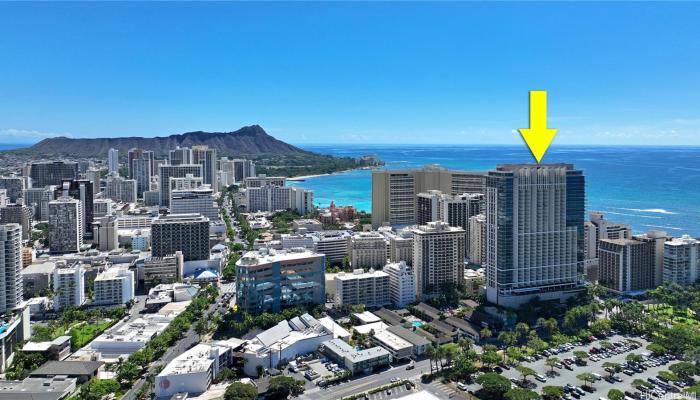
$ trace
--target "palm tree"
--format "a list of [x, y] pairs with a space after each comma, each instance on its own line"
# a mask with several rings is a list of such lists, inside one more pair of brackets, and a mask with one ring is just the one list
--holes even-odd
[[557, 364], [559, 364], [560, 360], [559, 358], [555, 357], [549, 357], [545, 362], [547, 366], [551, 367], [550, 374], [554, 374], [554, 369]]
[[440, 369], [443, 369], [444, 367], [443, 360], [446, 356], [447, 350], [445, 347], [441, 346], [440, 345], [437, 349], [436, 355], [438, 360], [440, 364]]
[[589, 381], [591, 384], [596, 380], [595, 376], [591, 373], [585, 372], [587, 373], [582, 373], [577, 375], [576, 378], [584, 382], [584, 386], [590, 386], [588, 385]]
[[426, 348], [425, 353], [428, 358], [429, 358], [431, 371], [431, 376], [433, 373], [433, 362], [436, 358], [436, 348], [431, 345], [430, 345]]

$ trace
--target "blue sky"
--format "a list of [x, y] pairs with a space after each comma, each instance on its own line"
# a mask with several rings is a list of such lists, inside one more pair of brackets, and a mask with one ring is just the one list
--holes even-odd
[[528, 89], [548, 89], [550, 126], [560, 129], [556, 144], [645, 144], [700, 145], [700, 4], [686, 3], [130, 3], [0, 3], [0, 143], [26, 143], [57, 135], [77, 137], [120, 136], [159, 136], [195, 130], [230, 131], [256, 122], [276, 137], [294, 143], [521, 143], [515, 129], [527, 126]]

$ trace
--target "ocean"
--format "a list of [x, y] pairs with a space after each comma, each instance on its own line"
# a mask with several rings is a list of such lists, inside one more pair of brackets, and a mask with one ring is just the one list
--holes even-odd
[[[635, 234], [652, 230], [664, 230], [673, 236], [688, 234], [696, 237], [700, 236], [700, 147], [594, 146], [556, 146], [549, 149], [544, 158], [545, 163], [561, 162], [572, 163], [586, 175], [587, 211], [602, 211], [610, 221], [630, 224]], [[385, 168], [394, 169], [418, 167], [428, 164], [437, 164], [450, 169], [473, 170], [489, 170], [502, 163], [533, 162], [526, 146], [421, 145], [300, 145], [306, 149], [320, 153], [353, 157], [369, 154], [377, 154], [386, 164]], [[352, 205], [361, 210], [371, 212], [371, 170], [353, 170], [291, 183], [314, 191], [315, 203], [320, 206], [328, 206], [332, 200], [339, 205]]]

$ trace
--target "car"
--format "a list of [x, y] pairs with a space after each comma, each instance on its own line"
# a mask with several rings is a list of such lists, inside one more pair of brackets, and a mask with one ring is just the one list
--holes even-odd
[[615, 375], [611, 378], [615, 381], [619, 383], [623, 382], [622, 381], [622, 380], [619, 376]]
[[622, 372], [627, 375], [630, 376], [634, 375], [635, 372], [631, 370], [627, 369], [624, 369]]
[[547, 382], [547, 380], [543, 375], [537, 374], [536, 373], [535, 378], [536, 380], [540, 382]]
[[564, 368], [570, 371], [573, 371], [573, 368], [570, 366], [572, 365], [566, 364], [565, 363]]
[[457, 385], [457, 386], [460, 390], [465, 391], [469, 388], [468, 387], [465, 383], [461, 382], [460, 381]]
[[390, 382], [393, 383], [397, 382], [401, 379], [397, 377], [392, 377], [394, 378], [391, 378]]
[[391, 389], [387, 389], [386, 392], [387, 395], [391, 395], [392, 393]]

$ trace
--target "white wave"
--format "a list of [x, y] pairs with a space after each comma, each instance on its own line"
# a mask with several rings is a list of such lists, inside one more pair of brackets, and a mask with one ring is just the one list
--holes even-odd
[[600, 210], [605, 214], [620, 215], [640, 218], [655, 219], [662, 219], [662, 217], [658, 216], [641, 215], [637, 214], [623, 213], [614, 211]]
[[681, 228], [672, 226], [656, 225], [646, 224], [642, 224], [642, 226], [645, 226], [655, 228], [659, 228], [672, 230], [681, 231], [685, 229]]
[[652, 213], [662, 214], [669, 215], [674, 215], [678, 214], [678, 213], [659, 208], [644, 209], [630, 208], [618, 208], [624, 210], [637, 212]]

